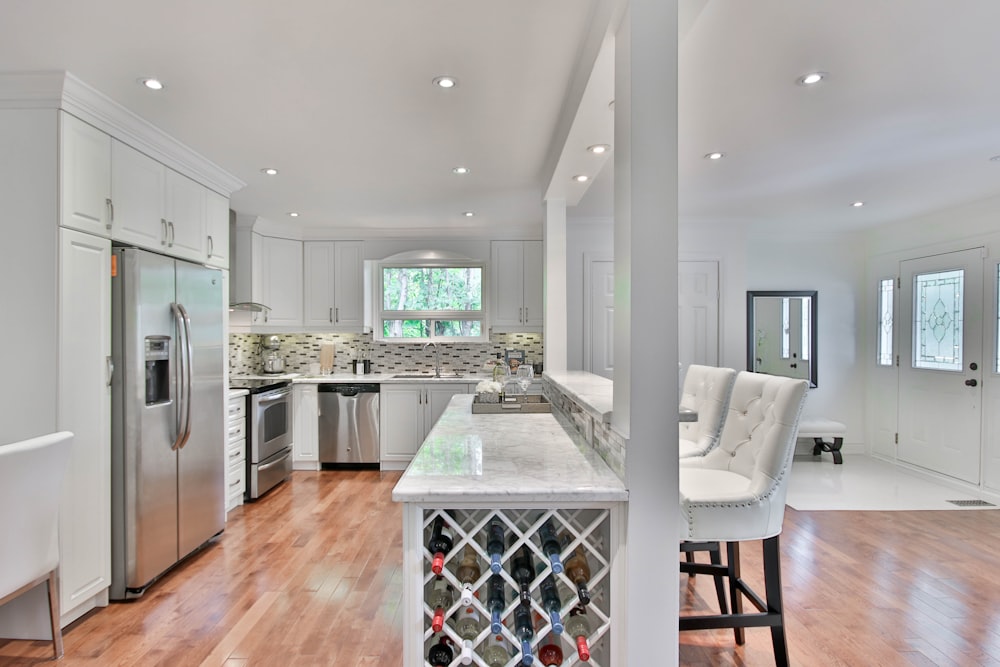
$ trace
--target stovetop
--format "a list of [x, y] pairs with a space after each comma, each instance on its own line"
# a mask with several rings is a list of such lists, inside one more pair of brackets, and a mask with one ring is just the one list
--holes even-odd
[[230, 384], [230, 389], [242, 389], [247, 390], [252, 394], [256, 394], [275, 389], [288, 386], [291, 380], [285, 379], [231, 379]]

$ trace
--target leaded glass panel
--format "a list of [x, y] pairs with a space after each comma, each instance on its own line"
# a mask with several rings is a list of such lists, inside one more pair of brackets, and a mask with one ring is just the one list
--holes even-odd
[[964, 270], [951, 270], [942, 272], [919, 274], [914, 278], [915, 307], [913, 368], [961, 371], [962, 366]]
[[878, 342], [877, 363], [881, 366], [893, 366], [893, 315], [894, 279], [888, 278], [880, 280], [878, 298]]

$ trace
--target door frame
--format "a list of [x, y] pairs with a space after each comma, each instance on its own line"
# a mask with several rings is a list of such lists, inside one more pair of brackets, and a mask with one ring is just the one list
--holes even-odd
[[589, 331], [593, 323], [591, 284], [593, 262], [614, 262], [614, 254], [602, 252], [584, 252], [583, 257], [583, 342], [583, 355], [582, 364], [584, 371], [593, 372], [591, 365], [592, 353], [592, 336]]

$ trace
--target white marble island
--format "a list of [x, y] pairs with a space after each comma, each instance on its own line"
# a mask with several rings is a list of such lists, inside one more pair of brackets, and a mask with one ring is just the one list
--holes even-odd
[[[433, 608], [426, 602], [438, 578], [431, 570], [432, 555], [426, 547], [436, 518], [442, 517], [453, 532], [453, 546], [446, 556], [442, 577], [455, 592], [462, 590], [457, 567], [473, 551], [481, 573], [472, 584], [477, 596], [472, 604], [481, 620], [474, 645], [473, 664], [487, 664], [481, 656], [491, 638], [487, 601], [490, 573], [486, 529], [498, 518], [503, 524], [506, 538], [502, 566], [506, 595], [502, 633], [511, 646], [508, 666], [522, 663], [512, 619], [518, 604], [511, 559], [526, 544], [537, 576], [532, 581], [532, 610], [540, 619], [550, 618], [542, 604], [539, 586], [550, 574], [556, 578], [563, 619], [583, 609], [589, 623], [590, 665], [597, 667], [621, 664], [622, 633], [618, 610], [622, 605], [623, 577], [621, 551], [627, 492], [622, 481], [582, 439], [573, 427], [566, 428], [554, 414], [472, 414], [473, 395], [457, 395], [435, 425], [393, 491], [393, 501], [404, 503], [404, 666], [425, 667], [428, 650], [444, 636], [455, 644], [455, 665], [460, 664], [461, 640], [455, 622], [463, 609], [457, 594], [445, 614], [446, 622], [440, 633], [432, 629]], [[576, 585], [566, 572], [555, 574], [542, 548], [538, 530], [548, 522], [559, 533], [563, 560], [580, 552], [589, 567], [590, 605], [582, 606]], [[580, 664], [574, 638], [553, 633], [551, 623], [540, 622], [531, 643], [533, 653], [548, 642], [560, 645], [565, 656], [564, 665]]]

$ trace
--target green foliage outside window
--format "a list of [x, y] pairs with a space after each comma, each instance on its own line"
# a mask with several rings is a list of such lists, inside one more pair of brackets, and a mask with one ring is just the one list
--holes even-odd
[[405, 340], [447, 338], [480, 338], [484, 337], [483, 266], [382, 266], [382, 338], [389, 340]]

